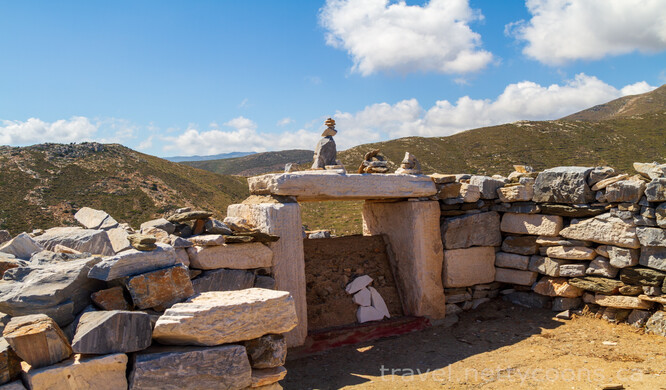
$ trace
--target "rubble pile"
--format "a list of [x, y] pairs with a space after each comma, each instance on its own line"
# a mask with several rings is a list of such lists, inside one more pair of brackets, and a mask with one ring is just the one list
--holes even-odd
[[273, 251], [268, 244], [278, 242], [279, 236], [264, 233], [240, 217], [229, 217], [223, 221], [211, 218], [211, 213], [199, 210], [181, 209], [167, 217], [146, 222], [136, 231], [100, 210], [82, 208], [74, 216], [83, 227], [60, 227], [19, 234], [12, 238], [6, 231], [0, 232], [0, 326], [3, 363], [0, 367], [0, 383], [11, 389], [48, 389], [59, 388], [82, 389], [142, 389], [171, 388], [280, 389], [278, 381], [284, 378], [287, 344], [283, 335], [298, 325], [295, 304], [289, 292], [275, 290], [273, 274]]

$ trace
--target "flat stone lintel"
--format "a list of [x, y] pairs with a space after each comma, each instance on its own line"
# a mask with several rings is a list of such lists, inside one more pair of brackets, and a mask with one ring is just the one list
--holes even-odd
[[294, 173], [270, 174], [248, 178], [250, 193], [260, 195], [271, 195], [294, 196], [300, 201], [348, 200], [389, 199], [427, 197], [435, 195], [437, 191], [435, 184], [430, 177], [423, 175], [369, 174], [344, 174], [322, 171], [306, 171]]

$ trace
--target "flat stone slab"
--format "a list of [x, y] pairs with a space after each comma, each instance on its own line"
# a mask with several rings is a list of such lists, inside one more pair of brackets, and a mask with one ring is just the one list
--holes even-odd
[[176, 261], [176, 254], [174, 248], [169, 245], [161, 244], [157, 244], [157, 249], [150, 251], [139, 251], [135, 249], [131, 249], [120, 253], [114, 256], [106, 257], [94, 266], [88, 273], [88, 277], [101, 280], [108, 281], [128, 276], [136, 275], [158, 269], [174, 265]]
[[563, 229], [560, 233], [563, 237], [576, 240], [592, 241], [597, 243], [617, 246], [627, 248], [636, 249], [640, 247], [640, 243], [636, 233], [637, 228], [619, 218], [613, 217], [608, 213], [602, 215], [573, 224]]
[[502, 218], [500, 228], [502, 232], [518, 234], [525, 234], [543, 236], [557, 236], [560, 231], [563, 227], [563, 221], [562, 217], [558, 216], [531, 214], [525, 214], [505, 213]]
[[473, 248], [448, 250], [444, 251], [444, 258], [442, 275], [443, 277], [443, 285], [445, 288], [456, 287], [464, 287], [487, 283], [495, 282], [495, 251], [494, 247], [471, 247]]
[[647, 301], [645, 301], [637, 297], [610, 295], [595, 294], [593, 299], [588, 296], [591, 294], [586, 294], [587, 298], [586, 302], [590, 300], [594, 303], [603, 306], [612, 307], [622, 309], [650, 309], [654, 303]]
[[87, 252], [93, 254], [98, 254], [106, 256], [113, 255], [114, 251], [112, 245], [106, 232], [102, 230], [90, 229], [85, 229], [77, 227], [55, 227], [48, 230], [43, 234], [34, 238], [34, 240], [48, 250], [53, 250], [57, 244], [82, 252]]
[[295, 196], [299, 201], [342, 200], [385, 199], [429, 197], [436, 195], [438, 191], [434, 183], [430, 177], [423, 175], [367, 174], [342, 174], [317, 171], [276, 174], [270, 174], [248, 178], [248, 182], [251, 194]]
[[130, 375], [130, 389], [239, 389], [250, 388], [252, 372], [245, 348], [241, 345], [224, 345], [213, 347], [161, 347], [153, 348], [135, 355], [133, 369]]
[[187, 267], [180, 265], [162, 269], [130, 277], [125, 282], [125, 286], [129, 292], [135, 306], [139, 309], [155, 308], [160, 311], [193, 295], [194, 291]]
[[531, 286], [536, 280], [538, 273], [536, 272], [523, 270], [502, 268], [497, 267], [495, 270], [495, 281], [505, 283], [526, 286]]
[[269, 333], [284, 333], [297, 326], [297, 317], [293, 299], [289, 292], [252, 288], [247, 290], [220, 292], [205, 292], [195, 296], [183, 303], [176, 304], [170, 308], [158, 319], [153, 332], [153, 338], [163, 344], [180, 345], [216, 345], [254, 339]]
[[81, 389], [114, 390], [127, 388], [127, 381], [125, 376], [128, 358], [125, 354], [104, 355], [106, 356], [84, 357], [77, 355], [61, 363], [43, 368], [28, 368], [23, 375], [24, 379], [30, 389]]
[[190, 260], [190, 267], [204, 270], [225, 268], [234, 269], [250, 269], [268, 267], [273, 266], [273, 252], [269, 247], [261, 243], [248, 243], [244, 244], [236, 244], [213, 246], [194, 246], [186, 249]]
[[114, 310], [112, 311], [96, 311], [84, 313], [80, 319], [72, 343], [72, 349], [75, 353], [90, 354], [103, 354], [135, 352], [150, 347], [152, 331], [150, 317], [147, 313], [136, 311], [128, 311]]
[[3, 332], [5, 339], [18, 356], [29, 364], [34, 367], [41, 367], [50, 365], [61, 361], [67, 358], [72, 354], [72, 350], [66, 337], [59, 327], [52, 319], [45, 315], [41, 314], [34, 315], [15, 317], [7, 324]]

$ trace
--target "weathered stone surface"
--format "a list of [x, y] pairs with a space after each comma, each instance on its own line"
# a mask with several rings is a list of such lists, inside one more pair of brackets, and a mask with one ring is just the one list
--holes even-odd
[[363, 288], [357, 292], [353, 295], [353, 302], [360, 306], [371, 306], [371, 294], [369, 289], [367, 288]]
[[666, 178], [657, 178], [659, 179], [654, 179], [646, 185], [645, 194], [649, 202], [666, 202]]
[[255, 277], [253, 272], [244, 270], [220, 269], [216, 270], [204, 271], [201, 275], [192, 281], [193, 288], [196, 294], [209, 291], [228, 291], [241, 290], [254, 287]]
[[281, 240], [267, 244], [273, 253], [273, 261], [272, 274], [275, 280], [274, 289], [290, 292], [294, 301], [299, 322], [295, 328], [285, 335], [289, 347], [302, 345], [307, 335], [307, 311], [306, 288], [301, 213], [299, 203], [281, 203], [286, 200], [278, 199], [273, 199], [260, 203], [230, 205], [226, 215], [245, 218], [264, 233], [279, 236]]
[[161, 218], [152, 220], [145, 222], [140, 225], [140, 230], [143, 231], [149, 227], [153, 227], [161, 229], [165, 231], [169, 234], [173, 234], [175, 231], [175, 225], [167, 220], [168, 219]]
[[468, 183], [461, 183], [460, 195], [463, 203], [476, 203], [480, 198], [481, 194], [480, 189], [477, 185], [473, 185]]
[[589, 264], [585, 263], [580, 263], [576, 264], [565, 264], [560, 266], [560, 277], [582, 277], [586, 275], [586, 270]]
[[504, 252], [517, 254], [522, 255], [532, 255], [538, 253], [538, 246], [536, 242], [537, 237], [531, 236], [507, 236], [502, 243], [501, 250]]
[[584, 290], [569, 284], [566, 278], [561, 278], [543, 277], [533, 286], [533, 291], [539, 294], [553, 297], [558, 296], [556, 297], [574, 298], [582, 296], [584, 292]]
[[0, 385], [11, 381], [17, 378], [21, 372], [21, 360], [10, 346], [4, 338], [0, 337]]
[[127, 238], [133, 248], [142, 251], [151, 251], [157, 248], [156, 241], [157, 243], [157, 238], [154, 236], [142, 234], [131, 234], [127, 236]]
[[518, 269], [519, 270], [527, 270], [530, 258], [529, 256], [525, 256], [521, 255], [502, 252], [497, 252], [495, 255], [495, 266], [497, 267]]
[[287, 345], [284, 336], [275, 334], [268, 334], [256, 339], [245, 341], [244, 345], [247, 351], [251, 366], [258, 369], [265, 368], [272, 368], [284, 365], [286, 361], [287, 351]]
[[606, 201], [613, 203], [627, 202], [630, 203], [637, 203], [643, 195], [646, 185], [642, 180], [624, 180], [613, 183], [606, 187]]
[[541, 171], [536, 179], [534, 186], [534, 194], [533, 201], [538, 202], [547, 202], [573, 204], [579, 204], [588, 203], [594, 200], [594, 194], [587, 184], [587, 177], [594, 168], [584, 167], [557, 167]]
[[638, 264], [639, 260], [639, 251], [635, 249], [630, 249], [611, 246], [608, 249], [608, 253], [610, 260], [610, 265], [617, 268], [624, 268], [634, 266]]
[[666, 311], [657, 311], [651, 316], [647, 322], [645, 327], [647, 332], [657, 334], [662, 336], [666, 336]]
[[27, 260], [35, 253], [42, 251], [44, 249], [42, 245], [38, 243], [26, 233], [19, 233], [17, 236], [1, 245], [0, 246], [0, 252], [13, 255], [17, 258]]
[[613, 267], [608, 260], [602, 257], [598, 257], [591, 261], [586, 271], [586, 275], [601, 276], [611, 278], [615, 277], [619, 271], [618, 268]]
[[223, 345], [214, 347], [155, 347], [135, 355], [133, 369], [130, 375], [130, 389], [176, 390], [181, 389], [243, 389], [251, 385], [251, 369], [244, 346], [238, 345]]
[[506, 213], [530, 214], [539, 213], [541, 210], [540, 206], [533, 202], [515, 202], [513, 203], [506, 203], [496, 204], [491, 206], [491, 210]]
[[657, 225], [662, 228], [666, 229], [666, 203], [663, 203], [654, 209], [655, 211], [655, 216]]
[[466, 248], [474, 246], [498, 246], [502, 243], [501, 234], [499, 229], [500, 223], [500, 217], [498, 212], [486, 212], [482, 213], [447, 219], [441, 226], [442, 234], [442, 239], [446, 249], [457, 249]]
[[531, 256], [530, 261], [528, 266], [528, 270], [542, 274], [550, 276], [556, 277], [560, 276], [560, 266], [569, 263], [569, 261], [560, 259], [553, 259], [546, 257], [538, 256], [534, 255], [536, 256]]
[[85, 252], [107, 256], [114, 254], [113, 248], [106, 232], [102, 230], [84, 229], [77, 227], [56, 227], [47, 230], [41, 235], [34, 238], [34, 240], [45, 248], [50, 250], [54, 249], [57, 244], [63, 245], [81, 252]]
[[195, 246], [187, 249], [190, 260], [190, 265], [192, 268], [205, 269], [217, 269], [221, 268], [244, 269], [249, 269], [267, 267], [272, 267], [273, 253], [269, 247], [261, 243], [249, 243], [245, 244], [238, 244], [214, 246]]
[[497, 193], [501, 201], [508, 203], [524, 201], [531, 201], [534, 194], [532, 185], [516, 185], [514, 186], [498, 188]]
[[545, 296], [530, 292], [521, 292], [513, 292], [509, 294], [504, 295], [502, 299], [514, 304], [525, 307], [530, 308], [547, 308], [550, 304], [552, 298]]
[[129, 234], [124, 228], [116, 227], [118, 228], [113, 228], [106, 231], [108, 237], [110, 241], [114, 253], [118, 253], [131, 248], [131, 245], [128, 239]]
[[119, 286], [116, 286], [111, 288], [100, 290], [91, 294], [91, 299], [95, 305], [104, 310], [130, 310], [132, 307], [128, 301], [126, 300], [123, 292], [123, 288]]
[[661, 286], [666, 277], [666, 273], [646, 268], [628, 268], [622, 270], [620, 274], [620, 278], [622, 282], [632, 285], [651, 286], [657, 287]]
[[552, 306], [551, 310], [556, 311], [560, 311], [576, 309], [582, 305], [582, 299], [578, 297], [571, 298], [563, 297], [555, 297], [552, 302]]
[[499, 268], [495, 268], [495, 281], [505, 283], [526, 286], [531, 286], [535, 282], [538, 275], [537, 272], [519, 270], [515, 269]]
[[445, 314], [445, 301], [442, 284], [442, 265], [443, 251], [439, 223], [439, 204], [435, 201], [423, 201], [419, 202], [404, 202], [390, 203], [366, 202], [363, 209], [364, 235], [386, 234], [394, 254], [390, 259], [393, 267], [396, 271], [396, 281], [401, 295], [403, 310], [408, 315], [442, 318]]
[[254, 287], [259, 288], [272, 289], [276, 289], [276, 281], [273, 277], [262, 275], [257, 275], [255, 278]]
[[585, 290], [609, 295], [612, 294], [616, 294], [619, 290], [623, 283], [617, 280], [600, 277], [593, 277], [589, 277], [579, 278], [575, 278], [569, 279], [568, 283], [574, 286]]
[[647, 163], [642, 163], [634, 162], [633, 165], [634, 169], [643, 176], [647, 178], [652, 179], [666, 177], [666, 164], [658, 164], [657, 162]]
[[608, 213], [573, 224], [568, 227], [563, 229], [560, 233], [563, 237], [573, 239], [589, 241], [605, 244], [635, 249], [641, 247], [636, 232], [637, 228], [616, 217], [612, 217]]
[[278, 174], [270, 174], [248, 178], [248, 182], [251, 194], [264, 194], [296, 196], [299, 201], [315, 200], [348, 199], [371, 199], [427, 197], [436, 195], [437, 191], [436, 186], [429, 177], [420, 175], [403, 175], [387, 174], [383, 175], [361, 174], [346, 174], [330, 173], [325, 171], [309, 172], [308, 171]]
[[175, 224], [193, 220], [205, 220], [212, 216], [212, 213], [206, 211], [198, 210], [188, 211], [177, 213], [165, 219], [170, 222]]
[[100, 229], [104, 230], [114, 228], [118, 226], [118, 222], [108, 214], [102, 210], [98, 210], [87, 207], [82, 207], [73, 217], [87, 229]]
[[114, 390], [127, 388], [127, 381], [125, 375], [128, 358], [124, 353], [103, 356], [87, 357], [76, 355], [66, 361], [52, 366], [40, 368], [32, 367], [26, 370], [23, 376], [25, 381], [30, 389], [79, 389]]
[[252, 388], [261, 388], [265, 386], [273, 384], [283, 379], [287, 375], [287, 370], [283, 367], [274, 367], [276, 368], [262, 369], [252, 369]]
[[479, 187], [481, 199], [494, 199], [498, 198], [497, 192], [498, 188], [503, 187], [506, 182], [505, 180], [501, 180], [486, 176], [473, 175], [469, 180], [469, 184]]
[[561, 237], [555, 237], [539, 236], [536, 240], [537, 245], [544, 247], [551, 246], [583, 246], [588, 247], [594, 245], [590, 241], [572, 240], [564, 239]]
[[111, 311], [96, 311], [85, 313], [80, 318], [72, 343], [72, 349], [75, 353], [90, 354], [106, 354], [135, 352], [150, 347], [152, 330], [150, 316], [143, 312], [115, 310]]
[[314, 155], [314, 160], [311, 169], [322, 169], [329, 165], [337, 165], [336, 158], [337, 152], [336, 148], [336, 144], [332, 136], [336, 133], [331, 132], [331, 134], [322, 137], [318, 142], [315, 148]]
[[557, 236], [564, 225], [561, 217], [557, 216], [551, 216], [532, 214], [521, 214], [507, 213], [503, 215], [500, 228], [503, 232], [519, 234], [524, 234], [548, 236]]
[[443, 284], [445, 288], [472, 286], [478, 284], [489, 283], [495, 281], [495, 251], [493, 247], [472, 247], [474, 248], [447, 250], [444, 251], [444, 259], [442, 276], [443, 280]]
[[45, 265], [29, 266], [11, 269], [5, 272], [4, 279], [0, 285], [0, 311], [15, 316], [42, 313], [48, 314], [60, 325], [64, 326], [73, 320], [75, 314], [90, 303], [90, 294], [101, 287], [100, 282], [88, 279], [87, 274], [91, 268], [101, 259], [97, 258], [85, 258], [63, 262], [59, 262]]
[[176, 261], [176, 256], [174, 248], [168, 245], [161, 244], [157, 244], [157, 248], [152, 251], [139, 251], [135, 249], [131, 249], [118, 254], [114, 256], [106, 257], [92, 268], [88, 275], [91, 278], [108, 281], [128, 276], [136, 275], [157, 269], [174, 265]]
[[547, 203], [542, 203], [539, 205], [542, 214], [555, 215], [565, 217], [577, 218], [597, 216], [606, 212], [605, 208], [601, 206], [577, 205], [551, 204]]
[[436, 197], [439, 199], [448, 199], [455, 198], [460, 196], [460, 191], [463, 183], [455, 182], [451, 183], [441, 184], [437, 185], [438, 192]]
[[596, 253], [594, 249], [586, 247], [572, 246], [574, 247], [556, 246], [551, 246], [547, 248], [547, 256], [553, 258], [575, 260], [591, 260], [596, 257]]
[[297, 319], [294, 303], [288, 292], [253, 288], [239, 291], [217, 292], [206, 292], [195, 296], [183, 303], [176, 304], [167, 310], [157, 321], [153, 334], [153, 338], [163, 344], [186, 345], [216, 345], [253, 339], [269, 333], [285, 333], [297, 325]]
[[205, 235], [193, 236], [189, 238], [189, 241], [198, 246], [219, 246], [225, 244], [225, 239], [223, 235], [217, 234], [207, 234]]
[[50, 365], [66, 359], [72, 354], [72, 350], [66, 337], [56, 323], [46, 315], [40, 314], [33, 315], [14, 317], [6, 326], [3, 332], [3, 336], [17, 355], [33, 367], [41, 367]]
[[650, 317], [653, 314], [649, 311], [633, 309], [628, 318], [626, 322], [635, 327], [640, 328], [644, 327]]
[[187, 267], [178, 265], [172, 267], [158, 270], [130, 277], [125, 281], [125, 285], [131, 296], [134, 306], [139, 309], [154, 308], [159, 311], [164, 308], [168, 307], [193, 295], [194, 292]]
[[647, 247], [666, 247], [666, 229], [657, 228], [651, 227], [636, 227], [636, 233], [641, 245]]
[[456, 175], [450, 174], [445, 174], [436, 173], [428, 175], [433, 181], [433, 182], [437, 184], [441, 184], [452, 183], [456, 181]]
[[[597, 183], [601, 181], [613, 177], [615, 174], [615, 170], [611, 167], [606, 166], [602, 167], [596, 167], [589, 173], [588, 180], [588, 184], [591, 188]], [[591, 189], [596, 190], [595, 187]]]
[[233, 234], [232, 230], [225, 224], [221, 221], [212, 218], [207, 220], [206, 221], [204, 227], [206, 232], [210, 234], [214, 234], [229, 235]]
[[371, 306], [375, 308], [382, 316], [387, 318], [391, 318], [391, 316], [387, 306], [384, 300], [376, 289], [370, 286], [368, 288], [371, 294]]
[[594, 297], [593, 303], [603, 306], [612, 307], [622, 309], [639, 309], [646, 310], [652, 307], [653, 303], [651, 302], [644, 301], [636, 297], [617, 295], [605, 295], [596, 293]]
[[666, 271], [666, 246], [661, 247], [642, 247], [639, 260], [639, 264], [648, 267], [656, 269], [663, 271]]

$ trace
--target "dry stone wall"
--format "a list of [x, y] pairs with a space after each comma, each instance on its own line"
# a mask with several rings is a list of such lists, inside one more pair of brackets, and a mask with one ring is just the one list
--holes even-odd
[[245, 219], [233, 216], [219, 222], [203, 211], [182, 209], [167, 219], [148, 221], [137, 231], [119, 223], [103, 211], [83, 208], [75, 216], [83, 227], [56, 228], [11, 236], [0, 233], [0, 330], [4, 334], [0, 339], [0, 386], [15, 389], [167, 389], [171, 388], [196, 389], [280, 389], [278, 381], [284, 378], [287, 341], [284, 335], [298, 325], [297, 307], [291, 293], [276, 289], [274, 259], [280, 232], [263, 232]]
[[441, 230], [444, 249], [443, 276], [448, 316], [472, 309], [497, 296], [522, 306], [553, 309], [566, 318], [574, 311], [594, 314], [614, 322], [628, 322], [637, 327], [645, 327], [647, 331], [666, 336], [666, 219], [666, 175], [664, 165], [635, 163], [636, 174], [620, 174], [610, 167], [557, 167], [537, 173], [527, 166], [515, 166], [516, 171], [507, 176], [450, 175], [436, 174], [431, 176], [437, 187], [441, 214]]

